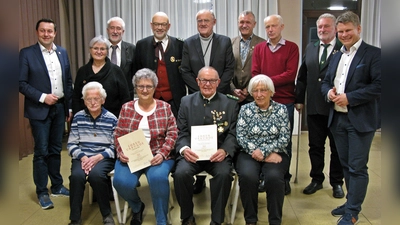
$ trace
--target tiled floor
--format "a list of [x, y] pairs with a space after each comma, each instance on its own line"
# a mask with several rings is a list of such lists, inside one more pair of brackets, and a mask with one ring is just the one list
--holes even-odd
[[[332, 192], [327, 178], [323, 184], [324, 188], [312, 195], [306, 195], [302, 194], [302, 190], [310, 181], [309, 175], [310, 164], [307, 151], [308, 149], [307, 133], [302, 132], [300, 141], [297, 183], [295, 183], [296, 172], [296, 151], [297, 135], [293, 139], [293, 157], [290, 170], [293, 175], [291, 183], [292, 189], [292, 193], [285, 197], [283, 212], [283, 225], [313, 225], [336, 224], [337, 217], [331, 216], [330, 211], [334, 208], [344, 203], [345, 199], [336, 199], [332, 197]], [[48, 225], [69, 224], [69, 199], [61, 197], [51, 199], [54, 203], [55, 207], [49, 210], [42, 210], [38, 205], [32, 177], [32, 155], [31, 155], [19, 161], [19, 212], [17, 224], [32, 225]], [[377, 225], [381, 225], [381, 207], [382, 203], [381, 186], [381, 133], [377, 132], [375, 136], [370, 154], [369, 170], [370, 180], [367, 194], [360, 217], [359, 225], [365, 225], [370, 224]], [[208, 225], [210, 221], [210, 201], [203, 201], [210, 198], [209, 189], [209, 185], [207, 182], [207, 188], [200, 195], [195, 195], [194, 200], [195, 207], [194, 212], [196, 219], [197, 225]], [[96, 203], [89, 205], [88, 202], [87, 189], [83, 205], [82, 219], [84, 224], [98, 225], [102, 224], [102, 218]], [[141, 176], [141, 182], [142, 186], [139, 189], [142, 199], [146, 203], [146, 208], [144, 214], [144, 225], [155, 225], [155, 219], [145, 176]], [[266, 194], [259, 194], [259, 225], [267, 224]], [[61, 171], [64, 178], [64, 184], [68, 187], [68, 177], [70, 173], [70, 158], [65, 150], [62, 151], [62, 166]], [[175, 207], [171, 212], [172, 224], [176, 225], [180, 224], [180, 211], [174, 195]], [[239, 200], [234, 225], [245, 224], [243, 216], [243, 209]], [[115, 220], [117, 223], [117, 217], [114, 202], [111, 202]], [[329, 154], [326, 154], [326, 162], [329, 162]], [[325, 174], [329, 171], [326, 165]], [[130, 218], [127, 219], [129, 224]]]

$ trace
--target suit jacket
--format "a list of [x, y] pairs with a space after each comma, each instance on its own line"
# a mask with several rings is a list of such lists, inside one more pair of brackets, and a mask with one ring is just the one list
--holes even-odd
[[[230, 83], [233, 76], [234, 63], [234, 58], [231, 45], [230, 38], [225, 36], [214, 33], [213, 36], [211, 53], [209, 66], [213, 67], [218, 72], [221, 82], [218, 87], [217, 91], [226, 94], [230, 93]], [[196, 81], [197, 75], [199, 70], [205, 66], [205, 64], [199, 34], [195, 34], [184, 41], [182, 63], [181, 70], [183, 79], [188, 87], [189, 93], [193, 93], [200, 90]]]
[[[381, 124], [380, 109], [381, 83], [381, 49], [362, 42], [351, 63], [348, 73], [345, 86], [345, 91], [349, 104], [347, 107], [348, 111], [348, 119], [357, 131], [362, 132], [372, 132], [379, 128]], [[338, 65], [343, 52], [339, 52], [333, 56], [329, 64], [325, 78], [322, 83], [321, 90], [323, 95], [327, 100], [327, 94], [334, 85], [334, 81]], [[331, 102], [328, 124], [328, 126], [331, 126], [334, 112], [334, 103]]]
[[[247, 55], [246, 59], [243, 65], [242, 64], [240, 53], [240, 44], [241, 36], [234, 37], [231, 41], [232, 45], [233, 52], [235, 60], [234, 74], [230, 85], [231, 93], [233, 94], [234, 89], [242, 89], [247, 88], [249, 82], [252, 77], [251, 70], [252, 60], [252, 56], [255, 45], [264, 41], [264, 39], [254, 34], [250, 42], [249, 51]], [[246, 99], [248, 101], [252, 101], [254, 100], [252, 96], [248, 95]]]
[[205, 110], [205, 103], [203, 97], [200, 92], [196, 92], [187, 96], [183, 97], [179, 111], [177, 122], [178, 130], [178, 138], [176, 144], [176, 149], [178, 158], [181, 157], [179, 153], [180, 149], [185, 146], [191, 146], [191, 126], [202, 125], [208, 125], [213, 124], [212, 120], [209, 122], [205, 121], [205, 118], [213, 118], [212, 110], [214, 112], [221, 113], [221, 117], [216, 119], [214, 123], [223, 128], [222, 132], [218, 131], [218, 148], [224, 149], [233, 158], [238, 148], [238, 144], [236, 138], [236, 123], [239, 111], [239, 106], [236, 100], [228, 98], [225, 94], [217, 93], [210, 101], [207, 107], [209, 110]]
[[[43, 55], [38, 42], [37, 44], [24, 48], [20, 51], [19, 58], [19, 92], [25, 96], [24, 104], [24, 116], [29, 119], [43, 120], [47, 117], [51, 106], [44, 103], [39, 102], [40, 97], [44, 93], [48, 94], [51, 93], [51, 84], [48, 71], [44, 60]], [[69, 110], [72, 106], [72, 80], [69, 61], [67, 51], [60, 46], [56, 45], [57, 49], [55, 53], [57, 54], [61, 67], [64, 96], [64, 105], [65, 115], [69, 116]]]
[[122, 41], [121, 44], [121, 60], [120, 67], [122, 70], [124, 74], [127, 81], [129, 92], [131, 99], [133, 99], [134, 93], [132, 79], [134, 75], [135, 69], [134, 70], [135, 52], [135, 45], [124, 41]]
[[324, 96], [320, 95], [321, 89], [321, 84], [322, 80], [324, 80], [329, 63], [332, 57], [335, 53], [339, 52], [342, 45], [340, 41], [336, 38], [336, 43], [333, 49], [324, 65], [320, 71], [319, 65], [319, 61], [320, 41], [314, 43], [310, 43], [307, 45], [302, 64], [300, 67], [297, 79], [295, 93], [296, 98], [294, 103], [300, 103], [304, 105], [305, 101], [306, 91], [307, 93], [307, 115], [322, 115], [329, 116], [329, 103], [325, 100]]
[[[183, 81], [181, 73], [179, 69], [182, 61], [182, 57], [183, 41], [180, 40], [174, 37], [169, 36], [168, 46], [164, 53], [164, 59], [166, 66], [167, 71], [168, 79], [174, 102], [179, 109], [181, 98], [186, 94], [186, 90], [184, 81]], [[158, 60], [155, 55], [155, 47], [153, 44], [154, 36], [149, 36], [137, 42], [135, 55], [139, 56], [141, 57], [136, 57], [135, 63], [135, 67], [136, 71], [144, 68], [148, 68], [152, 70], [156, 73], [157, 72]]]

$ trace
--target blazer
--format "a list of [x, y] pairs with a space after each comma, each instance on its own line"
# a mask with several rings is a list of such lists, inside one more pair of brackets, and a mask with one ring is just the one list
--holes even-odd
[[[363, 40], [351, 63], [348, 73], [345, 86], [345, 91], [349, 104], [347, 107], [348, 111], [348, 119], [357, 131], [362, 132], [372, 132], [381, 127], [380, 105], [381, 87], [381, 49], [367, 44]], [[334, 81], [338, 65], [343, 52], [339, 52], [333, 56], [329, 64], [325, 78], [322, 83], [321, 90], [323, 95], [327, 100], [327, 94], [334, 85]], [[334, 112], [334, 103], [331, 103], [329, 115], [328, 126], [331, 126]]]
[[125, 76], [128, 85], [129, 93], [132, 100], [134, 96], [133, 84], [132, 79], [134, 75], [135, 71], [134, 67], [135, 57], [135, 50], [136, 46], [133, 44], [123, 41], [121, 43], [121, 60], [120, 67], [122, 70]]
[[[230, 94], [230, 83], [233, 76], [234, 64], [235, 62], [233, 54], [232, 49], [230, 38], [225, 36], [214, 33], [213, 36], [211, 53], [209, 66], [213, 67], [218, 73], [221, 81], [218, 87], [217, 91], [224, 94]], [[195, 34], [184, 41], [182, 63], [181, 68], [183, 80], [184, 80], [189, 90], [189, 93], [193, 93], [200, 90], [196, 81], [197, 75], [199, 70], [205, 66], [205, 64], [199, 34]]]
[[[212, 111], [214, 112], [221, 113], [220, 117], [216, 119], [216, 123], [220, 128], [218, 132], [218, 148], [224, 149], [233, 158], [238, 148], [238, 144], [236, 138], [236, 123], [239, 111], [239, 106], [237, 101], [229, 98], [225, 95], [217, 92], [215, 96], [210, 100], [209, 105], [210, 111], [205, 111], [204, 100], [200, 92], [196, 92], [182, 98], [182, 100], [178, 115], [177, 123], [178, 129], [178, 138], [176, 144], [176, 149], [178, 158], [181, 157], [179, 153], [180, 149], [185, 146], [191, 146], [191, 126], [202, 125], [211, 125], [212, 123], [205, 123], [204, 118], [212, 118]], [[221, 133], [220, 129], [223, 129]]]
[[[243, 65], [242, 64], [240, 53], [240, 45], [241, 37], [240, 35], [231, 39], [232, 49], [233, 49], [233, 53], [235, 60], [234, 74], [232, 80], [230, 84], [231, 93], [233, 94], [234, 89], [242, 89], [247, 88], [249, 82], [252, 77], [251, 70], [252, 60], [252, 56], [255, 45], [262, 42], [266, 40], [258, 36], [253, 34], [250, 42], [249, 51]], [[249, 94], [246, 99], [246, 100], [250, 101], [255, 100]]]
[[[181, 98], [186, 95], [186, 88], [181, 73], [179, 69], [182, 61], [182, 57], [183, 41], [174, 37], [168, 36], [169, 37], [167, 49], [164, 52], [164, 59], [166, 66], [168, 79], [174, 102], [178, 109], [181, 102]], [[154, 36], [150, 36], [145, 38], [138, 41], [136, 45], [136, 50], [135, 55], [139, 56], [141, 57], [136, 57], [135, 63], [135, 67], [136, 71], [144, 68], [148, 68], [152, 70], [156, 73], [157, 71], [158, 62], [154, 52], [155, 47], [153, 44]]]
[[324, 96], [320, 95], [321, 89], [321, 84], [325, 77], [327, 71], [328, 65], [333, 55], [340, 51], [342, 45], [340, 41], [336, 38], [336, 43], [326, 62], [320, 71], [319, 64], [320, 40], [314, 43], [310, 43], [307, 45], [299, 71], [296, 84], [295, 93], [295, 103], [300, 103], [304, 105], [305, 101], [306, 91], [307, 93], [307, 115], [322, 115], [329, 116], [329, 103], [325, 100]]
[[[43, 120], [47, 117], [51, 106], [38, 101], [43, 93], [51, 93], [51, 86], [49, 74], [38, 42], [37, 44], [21, 49], [19, 56], [19, 92], [25, 96], [24, 105], [24, 116], [29, 119]], [[69, 110], [72, 106], [72, 79], [70, 69], [70, 65], [67, 52], [65, 49], [60, 46], [56, 45], [57, 49], [56, 51], [61, 67], [64, 96], [64, 105], [65, 115], [69, 116]]]

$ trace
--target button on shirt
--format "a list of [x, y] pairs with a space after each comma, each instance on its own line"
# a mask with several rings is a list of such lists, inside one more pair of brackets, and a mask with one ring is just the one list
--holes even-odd
[[[336, 89], [337, 94], [341, 94], [345, 93], [345, 86], [348, 74], [349, 68], [354, 57], [356, 53], [362, 42], [362, 39], [361, 39], [355, 43], [348, 51], [343, 44], [342, 48], [339, 50], [343, 53], [339, 62], [334, 81], [334, 85]], [[334, 108], [334, 109], [339, 112], [347, 112], [347, 107], [341, 107], [336, 104], [335, 103]]]
[[[50, 51], [43, 46], [39, 43], [39, 44], [48, 72], [51, 85], [51, 94], [53, 94], [60, 98], [64, 97], [63, 87], [62, 74], [62, 70], [60, 62], [58, 56], [56, 55], [61, 53], [57, 52], [57, 48], [53, 43], [53, 45]], [[43, 103], [48, 93], [43, 93], [40, 98], [39, 101]]]

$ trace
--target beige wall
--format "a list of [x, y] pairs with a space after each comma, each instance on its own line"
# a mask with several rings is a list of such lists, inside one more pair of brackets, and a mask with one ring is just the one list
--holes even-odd
[[282, 16], [283, 18], [285, 27], [282, 34], [285, 39], [295, 42], [299, 47], [300, 51], [301, 50], [301, 46], [302, 18], [302, 11], [301, 13], [302, 7], [302, 1], [296, 0], [278, 0], [278, 14]]

